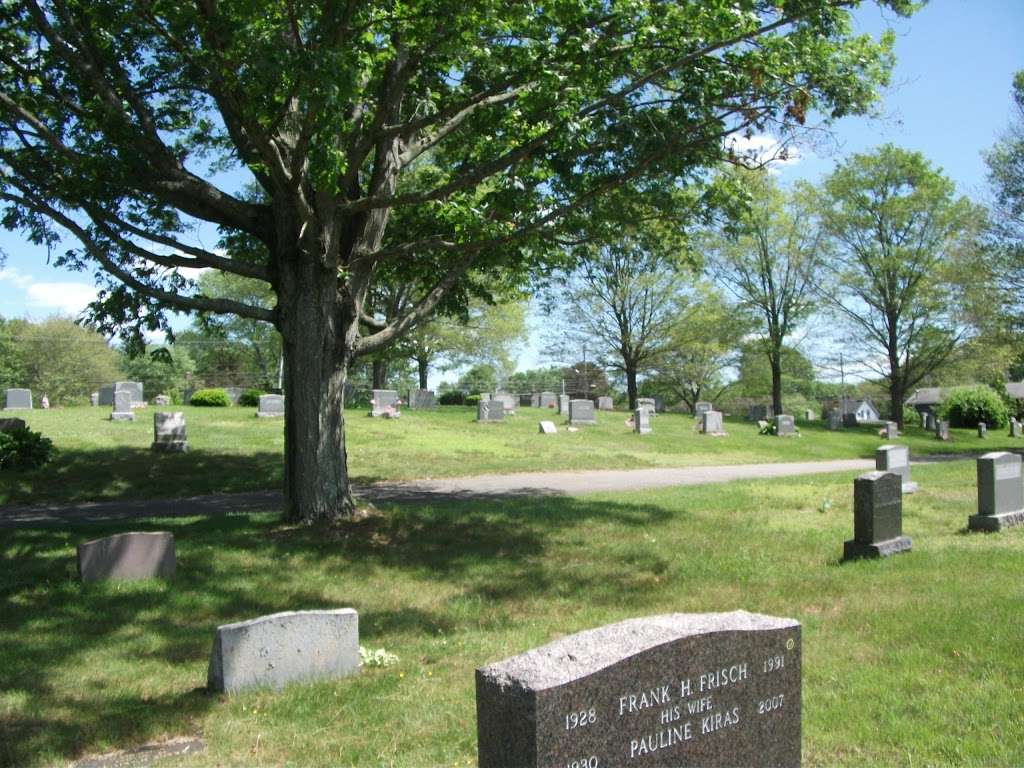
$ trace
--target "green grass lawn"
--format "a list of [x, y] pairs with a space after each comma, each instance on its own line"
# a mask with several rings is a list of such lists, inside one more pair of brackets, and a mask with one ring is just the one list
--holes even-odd
[[[362, 410], [349, 412], [347, 429], [350, 469], [356, 482], [512, 472], [615, 468], [621, 469], [869, 457], [882, 442], [873, 426], [833, 432], [818, 424], [799, 424], [803, 437], [783, 439], [756, 435], [756, 425], [738, 420], [727, 421], [728, 438], [714, 438], [698, 434], [692, 417], [665, 413], [652, 419], [654, 433], [636, 436], [624, 424], [626, 413], [598, 413], [599, 424], [552, 436], [538, 435], [538, 421], [544, 418], [563, 421], [550, 410], [525, 408], [502, 424], [476, 424], [474, 408], [444, 407], [433, 412], [404, 410], [401, 420], [370, 419]], [[253, 408], [184, 408], [191, 451], [184, 455], [162, 455], [151, 452], [153, 407], [138, 412], [135, 423], [110, 422], [108, 409], [83, 407], [27, 413], [28, 425], [53, 439], [61, 455], [43, 470], [23, 473], [0, 472], [0, 503], [80, 501], [122, 498], [155, 498], [276, 488], [281, 486], [283, 440], [282, 421], [255, 418]], [[915, 426], [896, 442], [909, 444], [913, 455], [989, 450], [1023, 445], [997, 430], [983, 441], [972, 430], [952, 430], [952, 441], [944, 444]]]
[[[577, 631], [634, 616], [741, 609], [795, 618], [803, 624], [803, 747], [806, 766], [987, 766], [1024, 764], [1024, 529], [968, 536], [963, 529], [976, 504], [973, 461], [914, 468], [921, 491], [905, 499], [904, 532], [913, 538], [913, 551], [882, 561], [838, 565], [843, 540], [852, 536], [852, 473], [608, 495], [394, 508], [361, 522], [324, 529], [285, 527], [273, 514], [0, 532], [0, 765], [44, 765], [178, 735], [200, 734], [209, 742], [206, 754], [162, 766], [269, 765], [465, 766], [475, 763], [474, 668]], [[361, 644], [398, 654], [396, 666], [364, 670], [358, 678], [230, 696], [205, 692], [206, 667], [215, 625], [282, 610], [354, 606], [360, 613]], [[75, 544], [120, 529], [171, 529], [178, 540], [178, 578], [174, 583], [80, 584], [73, 577]]]

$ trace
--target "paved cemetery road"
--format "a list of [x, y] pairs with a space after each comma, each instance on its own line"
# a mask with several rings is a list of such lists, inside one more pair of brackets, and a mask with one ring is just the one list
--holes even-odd
[[[763, 479], [834, 472], [874, 469], [874, 460], [851, 459], [845, 460], [626, 470], [602, 470], [491, 475], [399, 482], [387, 482], [355, 487], [356, 496], [372, 502], [428, 503], [432, 501], [465, 500], [485, 500], [512, 496], [562, 494], [572, 495], [725, 482], [746, 479]], [[71, 522], [97, 522], [162, 517], [207, 516], [273, 510], [280, 507], [283, 498], [277, 490], [234, 494], [221, 494], [175, 499], [93, 502], [64, 505], [20, 505], [0, 506], [0, 527], [24, 527]]]

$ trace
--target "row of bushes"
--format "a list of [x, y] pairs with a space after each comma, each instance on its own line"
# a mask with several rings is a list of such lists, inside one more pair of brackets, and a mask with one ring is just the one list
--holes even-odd
[[1009, 424], [1010, 410], [1006, 401], [990, 387], [980, 386], [958, 388], [949, 393], [938, 409], [938, 418], [948, 421], [952, 427], [972, 428], [983, 422], [990, 428], [1004, 428]]
[[[198, 389], [191, 395], [190, 404], [199, 407], [229, 407], [232, 403], [225, 390], [220, 388]], [[247, 389], [239, 396], [238, 405], [246, 407], [257, 407], [261, 396], [266, 393], [257, 389]]]

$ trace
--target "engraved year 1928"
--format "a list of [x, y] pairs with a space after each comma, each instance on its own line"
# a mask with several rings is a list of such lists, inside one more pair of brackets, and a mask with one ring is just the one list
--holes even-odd
[[593, 724], [596, 720], [596, 708], [592, 708], [585, 710], [575, 711], [566, 715], [565, 720], [565, 728], [567, 731]]

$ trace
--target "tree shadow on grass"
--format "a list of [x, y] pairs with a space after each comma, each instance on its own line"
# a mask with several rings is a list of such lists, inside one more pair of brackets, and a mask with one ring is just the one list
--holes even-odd
[[[70, 759], [105, 747], [130, 748], [166, 734], [192, 733], [221, 698], [204, 691], [206, 665], [216, 625], [281, 611], [350, 605], [358, 609], [365, 644], [393, 644], [398, 636], [415, 640], [466, 629], [468, 618], [449, 601], [434, 608], [384, 606], [354, 588], [351, 602], [337, 600], [337, 585], [393, 574], [456, 587], [459, 599], [485, 601], [490, 607], [482, 623], [498, 626], [514, 622], [501, 606], [553, 598], [566, 590], [602, 603], [608, 595], [641, 595], [645, 565], [628, 551], [603, 574], [591, 570], [567, 575], [560, 562], [547, 557], [552, 540], [562, 532], [597, 525], [638, 530], [664, 522], [672, 514], [663, 508], [565, 497], [540, 497], [396, 507], [364, 519], [328, 527], [285, 526], [273, 515], [235, 515], [196, 519], [166, 519], [0, 531], [0, 690], [19, 704], [0, 720], [0, 765], [26, 765], [56, 756]], [[177, 578], [171, 582], [81, 584], [75, 577], [74, 549], [79, 542], [127, 530], [169, 530], [175, 535], [178, 558]]]

